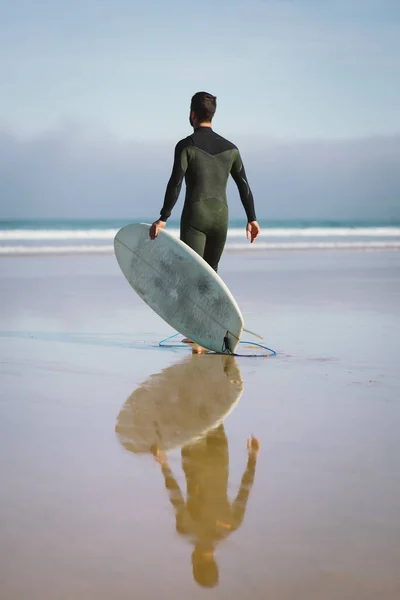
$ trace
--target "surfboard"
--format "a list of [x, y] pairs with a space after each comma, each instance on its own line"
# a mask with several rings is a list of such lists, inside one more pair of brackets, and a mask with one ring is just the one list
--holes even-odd
[[192, 355], [152, 376], [135, 389], [123, 405], [117, 418], [115, 429], [118, 438], [123, 447], [133, 453], [150, 453], [153, 447], [166, 451], [193, 443], [224, 421], [240, 400], [243, 389], [243, 383], [236, 358], [232, 356], [209, 354], [203, 355]]
[[193, 250], [186, 244], [165, 230], [160, 230], [158, 237], [152, 241], [149, 236], [150, 225], [145, 223], [129, 224], [119, 230], [114, 239], [115, 255], [122, 272], [133, 289], [161, 318], [178, 332], [187, 337], [206, 349], [223, 354], [234, 352], [239, 342], [243, 329], [244, 322], [239, 306], [222, 278]]

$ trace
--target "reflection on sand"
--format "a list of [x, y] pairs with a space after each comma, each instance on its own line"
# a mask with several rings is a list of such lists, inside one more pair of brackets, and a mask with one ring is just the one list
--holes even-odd
[[135, 453], [150, 452], [153, 446], [165, 451], [184, 445], [200, 437], [223, 420], [231, 411], [239, 399], [243, 389], [243, 385], [237, 361], [233, 356], [207, 354], [203, 355], [191, 355], [184, 360], [167, 368], [160, 373], [153, 375], [130, 395], [117, 417], [116, 432], [121, 443], [125, 448]]
[[228, 496], [229, 460], [228, 443], [223, 424], [220, 424], [194, 443], [184, 446], [181, 451], [183, 469], [185, 474], [187, 491], [185, 501], [179, 486], [168, 464], [166, 454], [159, 452], [155, 455], [160, 464], [171, 503], [174, 507], [177, 532], [189, 538], [194, 547], [192, 554], [192, 567], [194, 580], [203, 587], [216, 587], [219, 579], [219, 571], [215, 556], [216, 545], [227, 537], [232, 532], [238, 529], [243, 520], [254, 477], [259, 446], [258, 440], [254, 438], [248, 439], [248, 460], [239, 491], [235, 499], [231, 503]]
[[[116, 431], [123, 446], [134, 452], [152, 452], [160, 466], [169, 498], [175, 513], [177, 532], [188, 539], [194, 547], [191, 558], [193, 578], [201, 587], [215, 587], [219, 580], [219, 571], [215, 556], [216, 545], [241, 526], [254, 479], [259, 446], [258, 440], [253, 437], [247, 441], [248, 460], [236, 498], [231, 502], [228, 497], [229, 461], [228, 443], [223, 422], [239, 399], [243, 386], [238, 363], [234, 357], [218, 355], [192, 355], [189, 359], [168, 368], [161, 373], [153, 376], [130, 396], [119, 415], [116, 427]], [[169, 465], [165, 451], [181, 445], [182, 466], [186, 479], [186, 501]]]

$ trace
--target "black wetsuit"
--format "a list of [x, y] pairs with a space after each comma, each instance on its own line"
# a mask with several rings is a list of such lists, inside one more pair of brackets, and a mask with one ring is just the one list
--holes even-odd
[[242, 203], [245, 210], [248, 222], [256, 220], [253, 198], [238, 148], [232, 143], [216, 133], [209, 127], [197, 127], [193, 134], [178, 142], [175, 148], [174, 163], [171, 176], [167, 186], [164, 202], [159, 219], [165, 222], [169, 217], [179, 195], [184, 177], [186, 182], [186, 195], [180, 224], [180, 238], [207, 261], [214, 270], [218, 271], [218, 264], [225, 245], [228, 227], [228, 209], [226, 189], [230, 173], [237, 185]]
[[162, 464], [162, 470], [165, 480], [166, 487], [169, 492], [170, 500], [175, 510], [177, 533], [190, 536], [195, 544], [202, 544], [209, 548], [215, 547], [216, 543], [227, 538], [229, 534], [237, 530], [243, 521], [250, 493], [254, 482], [257, 458], [253, 453], [249, 454], [245, 471], [242, 477], [240, 488], [234, 501], [230, 501], [228, 496], [229, 457], [228, 445], [223, 423], [198, 440], [181, 448], [182, 466], [186, 477], [187, 491], [187, 498], [185, 502], [181, 489], [168, 464]]

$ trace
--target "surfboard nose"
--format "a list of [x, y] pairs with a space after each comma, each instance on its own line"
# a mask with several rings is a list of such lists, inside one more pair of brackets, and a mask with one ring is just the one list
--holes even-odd
[[151, 241], [147, 228], [143, 228], [143, 224], [150, 228], [150, 224], [144, 224], [138, 223], [136, 224], [130, 224], [123, 227], [117, 232], [114, 238], [114, 248], [118, 243], [126, 246], [130, 248], [133, 238], [135, 241], [135, 245], [141, 245], [146, 242]]

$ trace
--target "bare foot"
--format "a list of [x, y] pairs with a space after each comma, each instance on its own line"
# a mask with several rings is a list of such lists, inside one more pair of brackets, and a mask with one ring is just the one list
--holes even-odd
[[182, 343], [193, 344], [195, 343], [189, 338], [183, 338], [182, 341]]
[[200, 354], [207, 353], [207, 350], [204, 348], [200, 346], [196, 345], [194, 345], [192, 349], [192, 354]]

